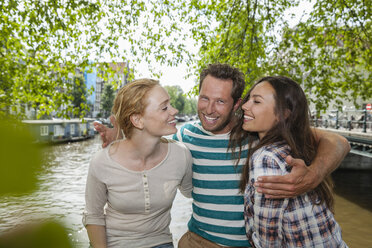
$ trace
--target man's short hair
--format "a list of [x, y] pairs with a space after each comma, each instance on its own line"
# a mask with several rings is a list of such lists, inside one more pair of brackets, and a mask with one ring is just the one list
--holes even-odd
[[203, 69], [200, 75], [199, 90], [200, 91], [203, 81], [207, 76], [208, 75], [210, 75], [216, 78], [221, 79], [227, 80], [231, 79], [233, 81], [233, 85], [231, 95], [235, 103], [240, 99], [242, 94], [244, 90], [245, 85], [244, 74], [237, 68], [235, 68], [227, 64], [216, 63], [214, 64], [209, 64], [207, 68]]

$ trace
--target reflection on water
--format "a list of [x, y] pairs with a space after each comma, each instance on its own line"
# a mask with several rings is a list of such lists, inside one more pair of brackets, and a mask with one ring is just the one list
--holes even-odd
[[[73, 143], [57, 145], [44, 148], [44, 162], [43, 171], [38, 174], [39, 186], [37, 192], [19, 197], [1, 197], [0, 202], [0, 233], [6, 232], [28, 221], [37, 221], [41, 219], [50, 218], [64, 223], [68, 230], [69, 235], [75, 247], [88, 247], [88, 240], [85, 229], [81, 222], [81, 216], [84, 206], [84, 192], [87, 172], [90, 159], [93, 153], [100, 149], [101, 143], [98, 134], [94, 139]], [[336, 185], [336, 218], [343, 230], [343, 237], [350, 247], [372, 247], [372, 171], [355, 171], [338, 169], [333, 175]], [[171, 229], [174, 235], [174, 240], [178, 241], [179, 237], [188, 229], [186, 225], [191, 211], [190, 200], [178, 194], [172, 210], [172, 218]]]
[[[367, 247], [372, 248], [372, 174], [372, 170], [363, 170], [337, 169], [332, 175], [335, 185], [336, 198], [335, 199], [335, 217], [341, 226], [343, 238], [351, 248], [358, 247]], [[351, 154], [350, 153], [343, 163], [351, 163], [351, 158], [356, 155]], [[372, 163], [372, 159], [363, 158], [364, 162]]]
[[[339, 195], [348, 200], [355, 203], [361, 207], [372, 212], [372, 170], [358, 170], [344, 169], [340, 169], [335, 171], [332, 175], [333, 179], [335, 183], [335, 192]], [[372, 158], [371, 161], [372, 164]]]
[[52, 219], [63, 223], [67, 228], [71, 239], [76, 247], [82, 246], [88, 243], [84, 228], [81, 223], [81, 216], [84, 206], [84, 193], [87, 171], [90, 159], [92, 154], [100, 148], [100, 142], [97, 136], [96, 138], [80, 142], [43, 147], [43, 170], [38, 174], [39, 181], [38, 190], [34, 193], [17, 197], [12, 196], [8, 197], [3, 197], [0, 201], [0, 232], [2, 233], [13, 229], [18, 226], [30, 221], [38, 222], [44, 219]]

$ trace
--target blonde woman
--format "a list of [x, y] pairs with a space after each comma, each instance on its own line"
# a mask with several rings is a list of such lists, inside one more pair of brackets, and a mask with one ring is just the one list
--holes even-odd
[[178, 187], [185, 196], [190, 197], [192, 186], [191, 154], [183, 144], [162, 138], [162, 136], [177, 133], [175, 117], [178, 111], [170, 105], [169, 96], [156, 80], [146, 79], [140, 79], [132, 82], [120, 89], [115, 99], [112, 111], [118, 125], [125, 135], [125, 139], [117, 140], [95, 154], [90, 164], [86, 187], [86, 207], [84, 213], [83, 222], [87, 230], [91, 245], [95, 247], [151, 247], [164, 248], [173, 247], [171, 234], [169, 229], [170, 219], [170, 210]]

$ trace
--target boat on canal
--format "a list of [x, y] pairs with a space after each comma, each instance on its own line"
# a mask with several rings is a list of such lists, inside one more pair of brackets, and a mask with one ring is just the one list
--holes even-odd
[[40, 120], [25, 120], [21, 121], [30, 129], [30, 131], [34, 134], [36, 143], [60, 143], [76, 141], [84, 140], [90, 138], [91, 138], [95, 135], [95, 131], [93, 125], [95, 119], [87, 118], [83, 119], [85, 120], [77, 119], [62, 119]]

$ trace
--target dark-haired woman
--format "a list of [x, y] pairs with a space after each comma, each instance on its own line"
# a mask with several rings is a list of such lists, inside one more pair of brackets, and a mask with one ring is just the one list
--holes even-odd
[[253, 86], [243, 101], [242, 106], [243, 115], [240, 122], [232, 129], [231, 140], [232, 147], [237, 144], [242, 144], [247, 138], [250, 146], [247, 162], [243, 170], [240, 188], [244, 193], [246, 230], [249, 241], [256, 247], [347, 247], [341, 236], [341, 230], [332, 213], [333, 207], [332, 182], [329, 177], [325, 180], [314, 190], [294, 198], [278, 199], [268, 199], [262, 194], [255, 191], [254, 184], [258, 176], [271, 175], [284, 175], [290, 173], [291, 169], [284, 160], [289, 155], [301, 158], [309, 165], [316, 155], [316, 132], [311, 130], [309, 122], [309, 112], [306, 97], [300, 86], [290, 78], [279, 76], [262, 78]]

